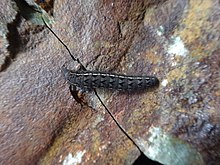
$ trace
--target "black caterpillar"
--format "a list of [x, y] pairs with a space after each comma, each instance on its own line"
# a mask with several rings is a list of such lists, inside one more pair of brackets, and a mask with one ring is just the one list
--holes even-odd
[[158, 87], [159, 85], [159, 81], [156, 77], [150, 76], [129, 76], [120, 74], [108, 73], [104, 72], [88, 71], [81, 70], [77, 71], [68, 70], [67, 68], [63, 67], [63, 73], [65, 78], [70, 85], [73, 85], [82, 88], [90, 89], [99, 88], [106, 88], [118, 90], [129, 91], [143, 90], [151, 88]]

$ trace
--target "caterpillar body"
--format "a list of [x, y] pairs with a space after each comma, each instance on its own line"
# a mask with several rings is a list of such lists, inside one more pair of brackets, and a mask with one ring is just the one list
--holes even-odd
[[92, 71], [86, 71], [82, 70], [76, 71], [68, 70], [68, 69], [64, 67], [63, 69], [63, 73], [65, 78], [70, 85], [74, 85], [81, 88], [93, 89], [98, 88], [105, 88], [117, 90], [127, 91], [146, 90], [144, 89], [154, 88], [159, 86], [159, 81], [156, 77], [150, 76], [131, 76], [120, 74]]

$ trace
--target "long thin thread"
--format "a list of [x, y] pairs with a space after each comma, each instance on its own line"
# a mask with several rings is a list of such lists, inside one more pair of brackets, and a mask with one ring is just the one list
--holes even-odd
[[108, 109], [104, 103], [103, 103], [96, 90], [94, 88], [94, 92], [97, 97], [105, 109], [108, 113], [119, 128], [126, 136], [131, 142], [132, 140], [132, 142], [138, 149], [141, 153], [143, 153], [140, 148], [136, 143], [125, 130], [117, 121], [114, 116]]
[[43, 18], [42, 16], [42, 19], [45, 25], [49, 30], [61, 43], [67, 50], [69, 54], [73, 60], [79, 63], [83, 70], [87, 70], [86, 69], [82, 63], [81, 63], [79, 59], [74, 57], [71, 53], [71, 52], [67, 46], [56, 34], [57, 33], [54, 33], [50, 27], [49, 28], [49, 24], [48, 26], [47, 24]]
[[[103, 102], [99, 96], [95, 88], [94, 91], [94, 92], [96, 96], [102, 105], [108, 113], [119, 128], [130, 141], [136, 146], [139, 151], [143, 154], [142, 150], [140, 148], [136, 143], [128, 134], [125, 130], [118, 122], [115, 118], [114, 116], [109, 110]], [[71, 53], [71, 52], [65, 43], [57, 36], [47, 24], [43, 18], [42, 16], [42, 19], [45, 25], [54, 36], [58, 39], [67, 50], [69, 54], [73, 60], [78, 62], [81, 65], [82, 69], [87, 70], [84, 66], [80, 61], [79, 59], [74, 57]]]

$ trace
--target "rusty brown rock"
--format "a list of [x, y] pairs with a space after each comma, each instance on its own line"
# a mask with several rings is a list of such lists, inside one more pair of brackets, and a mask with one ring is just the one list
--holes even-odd
[[[1, 125], [0, 136], [0, 141], [1, 145], [0, 150], [0, 164], [28, 164], [37, 162], [42, 154], [46, 151], [47, 147], [51, 144], [55, 134], [62, 125], [70, 111], [71, 98], [67, 96], [69, 91], [66, 89], [55, 91], [54, 88], [58, 88], [59, 85], [53, 82], [59, 82], [61, 86], [64, 86], [64, 82], [60, 74], [60, 65], [56, 64], [59, 67], [51, 69], [49, 66], [55, 65], [53, 58], [57, 59], [61, 58], [60, 62], [62, 63], [62, 55], [50, 58], [48, 54], [48, 40], [45, 40], [45, 35], [48, 34], [46, 30], [42, 31], [43, 27], [37, 27], [32, 25], [17, 15], [15, 18], [15, 14], [9, 14], [17, 12], [12, 7], [10, 2], [1, 4], [1, 12], [5, 14], [5, 18], [1, 17], [1, 22], [6, 30], [2, 33], [6, 38], [8, 43], [5, 47], [1, 47], [1, 57], [3, 56], [2, 52], [6, 52], [11, 61], [7, 63], [3, 62], [4, 67], [1, 73], [0, 86], [1, 93], [0, 98], [0, 121]], [[60, 92], [65, 90], [63, 97], [58, 97]], [[4, 9], [8, 9], [9, 11], [4, 11]], [[59, 98], [54, 100], [50, 98]]]
[[3, 8], [0, 11], [1, 18], [0, 27], [0, 71], [4, 70], [5, 66], [6, 68], [7, 63], [10, 63], [10, 57], [11, 59], [9, 52], [7, 51], [8, 43], [7, 37], [8, 31], [8, 29], [7, 24], [11, 22], [15, 19], [16, 13], [13, 9], [12, 11], [12, 6], [10, 2], [4, 0], [0, 2], [0, 6]]
[[[115, 2], [107, 1], [93, 1], [89, 2], [73, 1], [55, 1], [53, 10], [55, 22], [52, 26], [53, 29], [68, 46], [76, 57], [80, 59], [90, 70], [110, 71], [137, 75], [144, 74], [157, 76], [161, 80], [161, 85], [157, 90], [146, 93], [131, 93], [103, 90], [98, 90], [99, 95], [125, 129], [133, 138], [141, 148], [145, 155], [164, 164], [216, 164], [220, 157], [220, 144], [219, 83], [220, 50], [219, 45], [219, 1], [213, 1], [209, 0], [200, 2], [196, 1], [169, 0], [165, 1], [119, 1]], [[141, 154], [121, 132], [103, 108], [93, 93], [87, 93], [85, 99], [97, 112], [85, 107], [81, 112], [81, 107], [72, 99], [68, 90], [68, 86], [62, 76], [60, 69], [64, 63], [73, 69], [78, 68], [61, 44], [44, 27], [32, 25], [21, 18], [17, 17], [13, 22], [6, 23], [17, 29], [16, 37], [8, 42], [16, 47], [15, 41], [19, 40], [21, 45], [14, 56], [14, 60], [1, 73], [0, 117], [1, 121], [0, 134], [0, 161], [5, 164], [28, 164], [37, 162], [41, 164], [79, 163], [90, 164], [131, 164]], [[7, 50], [9, 54], [13, 51], [13, 47]], [[9, 34], [14, 32], [9, 30]]]

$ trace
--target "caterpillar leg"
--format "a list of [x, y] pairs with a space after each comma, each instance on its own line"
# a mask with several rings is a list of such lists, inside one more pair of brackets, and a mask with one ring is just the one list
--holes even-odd
[[79, 88], [81, 89], [76, 89], [78, 88], [74, 85], [70, 85], [69, 87], [70, 91], [71, 94], [76, 101], [77, 102], [81, 105], [81, 109], [83, 106], [86, 106], [94, 110], [95, 110], [93, 107], [89, 106], [87, 102], [83, 99], [84, 92], [87, 90], [83, 89]]

